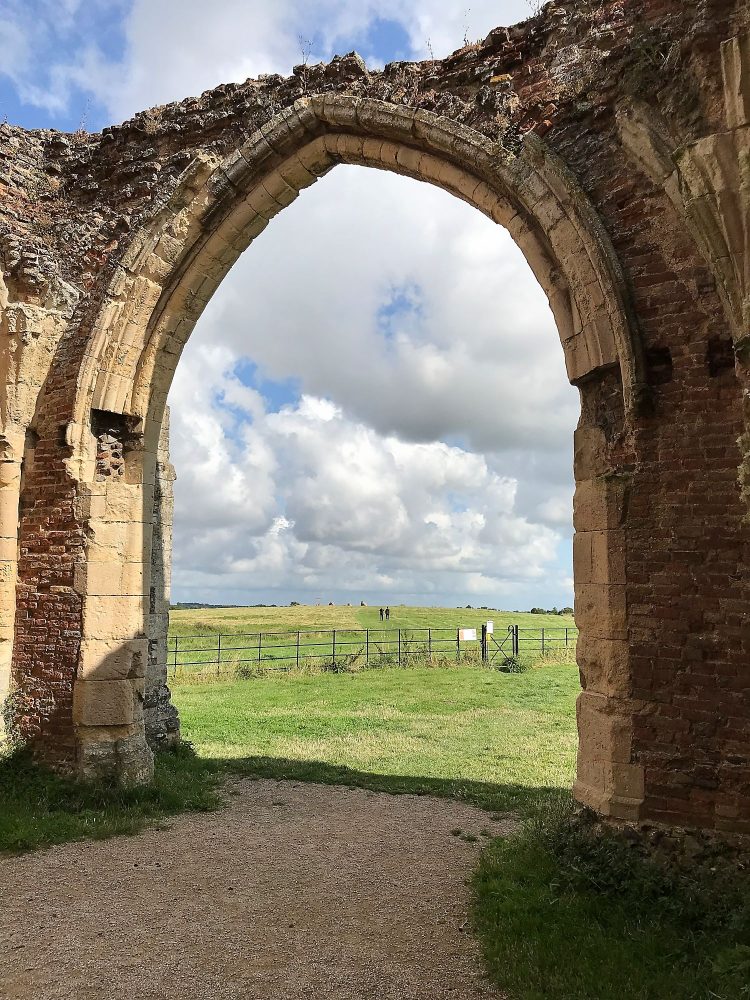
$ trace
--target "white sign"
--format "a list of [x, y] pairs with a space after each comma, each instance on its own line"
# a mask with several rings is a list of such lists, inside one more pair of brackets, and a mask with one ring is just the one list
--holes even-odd
[[494, 622], [492, 621], [487, 621], [486, 624], [486, 630], [488, 634], [493, 634], [494, 632]]
[[459, 629], [459, 641], [465, 642], [468, 641], [476, 641], [477, 637], [477, 631], [474, 627], [474, 629]]

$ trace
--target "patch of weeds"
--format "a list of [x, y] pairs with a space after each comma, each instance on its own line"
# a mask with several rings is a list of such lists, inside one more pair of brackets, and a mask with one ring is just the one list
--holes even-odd
[[0, 706], [0, 716], [2, 728], [9, 747], [16, 747], [17, 741], [14, 730], [16, 718], [20, 715], [20, 706], [21, 693], [18, 691], [13, 691], [7, 695]]
[[494, 840], [484, 854], [474, 880], [475, 916], [491, 977], [518, 1000], [577, 998], [581, 1000], [621, 1000], [678, 997], [682, 1000], [745, 1000], [750, 997], [750, 876], [730, 860], [650, 855], [644, 848], [597, 824], [591, 816], [575, 814], [571, 806], [558, 804], [537, 813], [515, 837]]
[[[637, 24], [634, 28], [630, 42], [630, 60], [623, 73], [623, 86], [626, 92], [636, 96], [646, 97], [660, 91], [668, 81], [676, 79], [676, 71], [682, 60], [680, 41], [673, 38], [669, 32], [659, 26], [646, 24]], [[688, 91], [694, 91], [695, 86], [691, 79], [686, 85], [683, 74], [683, 87]]]
[[455, 828], [451, 830], [451, 835], [455, 837], [457, 837], [461, 836], [462, 832], [463, 832], [461, 828]]
[[466, 833], [461, 835], [460, 839], [465, 842], [470, 843], [477, 843], [479, 839], [477, 836], [473, 834]]
[[498, 668], [502, 673], [518, 674], [525, 673], [528, 669], [528, 665], [521, 659], [518, 656], [512, 655], [507, 657], [499, 664]]
[[532, 664], [533, 668], [554, 665], [569, 665], [575, 667], [575, 648], [572, 646], [555, 646], [545, 649], [545, 652], [539, 654], [537, 660]]
[[359, 652], [343, 655], [325, 662], [321, 666], [321, 671], [325, 673], [340, 674], [357, 672], [359, 660], [364, 653], [364, 649], [360, 649]]
[[267, 676], [267, 670], [261, 666], [249, 663], [238, 665], [234, 673], [235, 677], [242, 680], [249, 680], [261, 678]]
[[186, 810], [210, 811], [222, 804], [218, 789], [219, 770], [209, 762], [198, 758], [188, 744], [157, 753], [154, 783], [136, 788], [122, 788], [107, 782], [81, 782], [60, 776], [34, 762], [29, 751], [19, 747], [11, 748], [0, 756], [0, 851], [18, 853], [52, 844], [87, 838], [102, 839], [115, 835], [139, 832], [149, 823]]

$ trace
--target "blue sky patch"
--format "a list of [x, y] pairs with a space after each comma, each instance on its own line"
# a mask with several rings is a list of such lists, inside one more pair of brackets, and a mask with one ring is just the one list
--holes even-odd
[[371, 25], [367, 35], [366, 44], [366, 55], [375, 59], [384, 64], [393, 61], [407, 60], [412, 57], [413, 52], [409, 36], [402, 24], [392, 20], [378, 18]]
[[385, 302], [378, 309], [376, 317], [378, 331], [388, 340], [392, 340], [398, 332], [400, 327], [404, 326], [407, 318], [421, 322], [424, 315], [422, 290], [419, 285], [413, 282], [408, 282], [403, 284], [392, 287]]
[[[0, 64], [0, 119], [29, 128], [55, 128], [71, 132], [82, 127], [89, 131], [98, 131], [109, 122], [109, 116], [103, 104], [63, 73], [61, 77], [57, 68], [71, 66], [78, 62], [81, 53], [87, 50], [96, 51], [103, 62], [112, 65], [122, 62], [126, 48], [125, 15], [130, 7], [130, 0], [114, 0], [106, 4], [83, 3], [68, 23], [63, 16], [50, 18], [49, 5], [37, 0], [26, 0], [5, 14], [9, 20], [19, 26], [28, 39], [29, 51], [28, 62], [33, 63], [33, 85], [38, 91], [65, 98], [68, 90], [65, 111], [44, 107], [37, 94], [35, 101], [14, 80], [11, 67]], [[57, 70], [57, 75], [50, 72], [50, 67]], [[28, 79], [29, 72], [21, 74]]]
[[302, 391], [300, 380], [292, 377], [277, 381], [265, 377], [256, 364], [249, 359], [243, 358], [236, 364], [233, 372], [243, 385], [257, 390], [263, 397], [268, 412], [278, 412], [285, 406], [296, 404], [299, 400]]

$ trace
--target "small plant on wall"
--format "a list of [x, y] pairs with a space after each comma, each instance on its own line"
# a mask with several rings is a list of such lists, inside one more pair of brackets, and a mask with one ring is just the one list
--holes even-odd
[[0, 737], [4, 738], [6, 747], [13, 748], [20, 746], [21, 740], [17, 727], [17, 721], [20, 715], [23, 697], [22, 692], [17, 690], [9, 693], [0, 706]]

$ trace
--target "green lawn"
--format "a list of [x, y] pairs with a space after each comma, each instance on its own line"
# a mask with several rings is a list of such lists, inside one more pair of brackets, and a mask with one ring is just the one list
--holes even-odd
[[57, 843], [83, 839], [102, 839], [117, 835], [139, 832], [148, 822], [158, 822], [168, 816], [187, 810], [207, 811], [219, 808], [222, 800], [218, 791], [220, 771], [208, 762], [199, 760], [188, 748], [179, 748], [173, 752], [160, 754], [157, 761], [155, 780], [150, 786], [131, 789], [121, 789], [103, 784], [85, 783], [62, 778], [33, 763], [28, 753], [22, 749], [14, 750], [0, 747], [0, 855], [4, 852], [18, 853]]
[[[344, 606], [299, 606], [272, 608], [232, 608], [171, 611], [168, 661], [171, 680], [180, 681], [188, 677], [234, 677], [238, 672], [252, 675], [280, 669], [325, 669], [334, 663], [349, 669], [370, 665], [387, 666], [409, 664], [425, 659], [446, 664], [451, 662], [478, 663], [481, 659], [481, 645], [479, 641], [457, 642], [457, 629], [475, 628], [479, 637], [483, 623], [493, 621], [494, 631], [489, 647], [491, 658], [498, 663], [513, 651], [507, 635], [510, 624], [520, 626], [520, 652], [526, 661], [540, 652], [540, 637], [544, 635], [547, 648], [574, 647], [576, 633], [572, 616], [502, 612], [486, 609], [464, 609], [393, 607], [388, 621], [380, 622], [379, 608]], [[372, 630], [365, 638], [364, 629]]]
[[246, 772], [341, 782], [393, 790], [433, 792], [463, 798], [494, 810], [520, 809], [552, 792], [569, 788], [573, 779], [577, 741], [574, 706], [579, 684], [577, 670], [569, 664], [551, 664], [523, 674], [505, 674], [481, 668], [374, 670], [359, 673], [270, 677], [244, 681], [176, 685], [172, 691], [181, 714], [183, 730], [201, 756], [227, 761]]
[[425, 668], [373, 670], [350, 674], [280, 675], [250, 680], [174, 686], [174, 697], [182, 715], [183, 734], [196, 749], [158, 755], [155, 785], [148, 788], [124, 790], [63, 780], [33, 765], [24, 751], [0, 755], [0, 850], [20, 851], [67, 840], [132, 832], [153, 821], [185, 809], [205, 809], [217, 807], [216, 785], [223, 773], [238, 773], [357, 785], [394, 792], [424, 792], [461, 798], [493, 810], [531, 810], [536, 802], [564, 794], [572, 780], [576, 745], [574, 703], [579, 679], [573, 665], [550, 664], [525, 674], [505, 674], [482, 668]]

